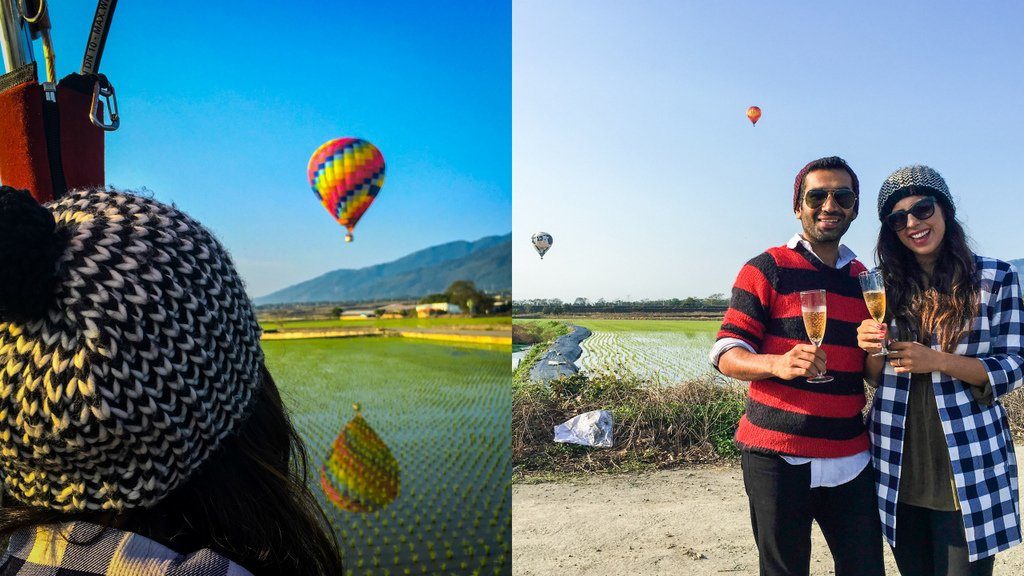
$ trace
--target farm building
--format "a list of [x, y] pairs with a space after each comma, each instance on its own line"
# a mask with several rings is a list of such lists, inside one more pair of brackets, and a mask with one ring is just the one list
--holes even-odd
[[413, 315], [416, 310], [416, 305], [410, 304], [393, 303], [387, 305], [382, 308], [383, 312], [380, 318], [401, 318]]
[[427, 304], [420, 304], [416, 306], [417, 316], [421, 318], [448, 314], [461, 314], [461, 309], [457, 304], [443, 303], [431, 303]]
[[354, 309], [352, 310], [344, 310], [339, 318], [342, 320], [354, 320], [378, 317], [375, 310], [358, 310]]

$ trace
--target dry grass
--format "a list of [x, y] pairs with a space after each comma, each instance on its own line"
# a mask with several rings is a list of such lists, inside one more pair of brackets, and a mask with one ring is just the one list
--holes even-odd
[[1024, 388], [1015, 391], [1003, 397], [1000, 401], [1006, 410], [1013, 436], [1018, 439], [1024, 439]]
[[[719, 380], [700, 379], [669, 387], [649, 386], [641, 380], [610, 376], [589, 377], [579, 374], [553, 381], [549, 384], [516, 381], [513, 385], [512, 448], [514, 475], [517, 479], [540, 473], [568, 474], [585, 472], [638, 470], [670, 467], [675, 465], [712, 462], [737, 456], [738, 452], [733, 442], [733, 434], [744, 408], [747, 388], [740, 386], [724, 386]], [[553, 427], [579, 414], [596, 409], [610, 409], [614, 418], [614, 447], [608, 449], [553, 443]], [[1000, 399], [1008, 413], [1011, 429], [1015, 438], [1024, 439], [1024, 388]], [[868, 388], [868, 407], [874, 390]]]
[[513, 344], [535, 344], [553, 341], [558, 337], [569, 333], [569, 328], [565, 323], [551, 320], [527, 321], [517, 321], [512, 324]]
[[[548, 385], [529, 382], [515, 384], [513, 391], [513, 463], [517, 476], [530, 472], [543, 471], [565, 473], [666, 467], [681, 463], [709, 462], [737, 454], [732, 438], [745, 401], [745, 389], [725, 386], [711, 379], [690, 381], [671, 387], [653, 387], [634, 379], [609, 376], [589, 378], [582, 374], [551, 381]], [[553, 443], [553, 427], [581, 413], [597, 409], [611, 410], [614, 420], [614, 448], [604, 449]]]

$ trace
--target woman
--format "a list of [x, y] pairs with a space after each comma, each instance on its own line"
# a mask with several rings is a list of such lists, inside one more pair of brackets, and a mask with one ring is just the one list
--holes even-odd
[[149, 199], [110, 190], [76, 191], [44, 207], [35, 203], [27, 193], [0, 187], [0, 475], [3, 479], [0, 537], [9, 537], [8, 550], [0, 560], [0, 574], [110, 574], [153, 575], [342, 574], [340, 554], [323, 515], [304, 483], [306, 455], [263, 360], [255, 314], [225, 249], [204, 227], [173, 207]]
[[889, 356], [869, 356], [879, 351], [887, 328], [869, 319], [858, 327], [858, 344], [869, 354], [864, 376], [877, 387], [868, 422], [877, 477], [878, 502], [884, 531], [902, 575], [932, 574], [992, 574], [995, 553], [1021, 542], [1016, 463], [1007, 415], [998, 400], [1023, 382], [1022, 329], [1024, 314], [1016, 270], [1007, 263], [975, 255], [970, 250], [947, 185], [937, 171], [924, 166], [911, 166], [892, 173], [881, 187], [877, 206], [882, 224], [876, 253], [884, 276], [895, 341], [889, 344]]

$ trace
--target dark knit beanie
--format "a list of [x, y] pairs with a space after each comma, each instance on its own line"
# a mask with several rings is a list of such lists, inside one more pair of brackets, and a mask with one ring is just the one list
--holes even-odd
[[26, 192], [3, 186], [0, 190], [0, 472], [6, 493], [26, 505], [62, 511], [121, 510], [155, 505], [211, 458], [224, 438], [238, 429], [249, 413], [260, 382], [260, 331], [249, 299], [225, 249], [207, 229], [177, 209], [147, 198], [105, 189], [76, 191], [41, 207]]
[[941, 175], [935, 170], [927, 166], [915, 165], [898, 169], [888, 176], [881, 186], [878, 198], [878, 211], [879, 219], [884, 221], [886, 216], [891, 213], [894, 205], [904, 198], [915, 195], [930, 196], [934, 197], [943, 205], [943, 209], [952, 217], [955, 213], [955, 206], [947, 185]]
[[831, 156], [817, 159], [805, 165], [798, 173], [794, 182], [793, 207], [794, 212], [798, 211], [800, 199], [805, 179], [808, 173], [817, 170], [844, 170], [850, 175], [852, 183], [852, 187], [857, 199], [854, 207], [854, 211], [859, 213], [859, 181], [856, 175], [850, 166], [841, 158], [837, 156]]

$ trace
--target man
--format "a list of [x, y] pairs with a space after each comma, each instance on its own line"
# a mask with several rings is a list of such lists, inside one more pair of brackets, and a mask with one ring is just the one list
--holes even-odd
[[[836, 576], [884, 574], [881, 534], [865, 427], [861, 416], [865, 401], [863, 375], [865, 353], [857, 347], [857, 325], [869, 316], [856, 275], [865, 268], [840, 240], [858, 214], [860, 185], [853, 170], [840, 157], [827, 157], [809, 163], [796, 175], [792, 208], [803, 229], [785, 245], [769, 249], [743, 266], [734, 285], [731, 303], [710, 356], [713, 364], [725, 375], [750, 382], [747, 408], [736, 433], [762, 576], [809, 574], [812, 519], [817, 521], [834, 556]], [[809, 343], [802, 320], [799, 291], [826, 289], [828, 325], [821, 348]], [[833, 381], [814, 385], [806, 380], [827, 371]]]

